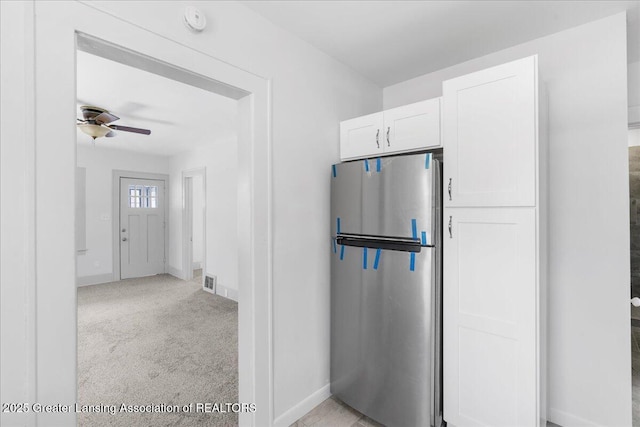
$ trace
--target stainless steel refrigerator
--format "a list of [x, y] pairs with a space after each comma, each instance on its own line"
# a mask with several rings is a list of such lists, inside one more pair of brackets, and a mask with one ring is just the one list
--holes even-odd
[[332, 240], [331, 275], [331, 393], [345, 403], [386, 426], [440, 426], [442, 422], [441, 370], [441, 257], [442, 221], [440, 157], [433, 152], [346, 162], [332, 166], [331, 193]]

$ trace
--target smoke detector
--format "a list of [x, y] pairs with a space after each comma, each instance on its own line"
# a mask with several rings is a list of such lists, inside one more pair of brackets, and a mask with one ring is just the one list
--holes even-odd
[[207, 24], [206, 18], [204, 14], [198, 9], [189, 5], [185, 10], [183, 20], [185, 24], [191, 31], [196, 32], [200, 32], [204, 30]]

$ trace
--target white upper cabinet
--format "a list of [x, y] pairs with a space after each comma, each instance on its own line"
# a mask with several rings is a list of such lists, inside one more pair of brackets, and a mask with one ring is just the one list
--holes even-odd
[[445, 194], [445, 205], [462, 207], [485, 206], [535, 206], [536, 193], [537, 123], [537, 57], [534, 56], [445, 81], [443, 85], [443, 109], [445, 160], [445, 185], [451, 194]]
[[341, 159], [350, 159], [362, 157], [374, 157], [383, 153], [383, 128], [384, 124], [383, 117], [383, 113], [380, 112], [344, 121], [340, 123], [340, 155]]
[[441, 146], [441, 139], [440, 98], [436, 98], [348, 120], [340, 122], [340, 154], [341, 160], [348, 160], [360, 158], [374, 157], [404, 152], [417, 151]]
[[440, 146], [440, 98], [437, 98], [416, 103], [383, 111], [384, 118], [385, 146], [386, 152], [404, 152]]

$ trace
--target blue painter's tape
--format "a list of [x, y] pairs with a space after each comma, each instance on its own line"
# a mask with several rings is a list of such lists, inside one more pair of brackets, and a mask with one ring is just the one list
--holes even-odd
[[344, 259], [345, 247], [344, 245], [341, 245], [340, 256], [340, 260], [343, 260]]
[[337, 253], [337, 248], [336, 239], [334, 238], [332, 239], [333, 245], [333, 252], [336, 253]]
[[380, 172], [381, 170], [381, 160], [382, 159], [378, 158], [376, 160], [376, 172]]
[[341, 231], [341, 221], [339, 217], [337, 217], [336, 220], [336, 232], [339, 234]]
[[381, 250], [379, 247], [377, 250], [376, 248], [376, 253], [374, 261], [374, 265], [373, 266], [374, 270], [376, 270], [378, 269], [379, 259], [380, 261]]
[[365, 247], [363, 247], [363, 269], [366, 270], [367, 268], [367, 248]]
[[429, 169], [432, 157], [432, 153], [428, 153], [426, 154], [425, 163], [425, 169]]
[[337, 177], [337, 172], [336, 165], [332, 165], [332, 173], [333, 177]]
[[421, 244], [423, 245], [427, 245], [427, 242], [426, 231], [422, 231], [421, 234]]
[[415, 253], [411, 253], [410, 256], [410, 271], [415, 271]]
[[417, 237], [417, 223], [416, 219], [412, 219], [411, 221], [412, 225], [412, 235], [413, 239], [416, 239]]
[[364, 162], [365, 171], [368, 172], [370, 171], [368, 159], [365, 159]]

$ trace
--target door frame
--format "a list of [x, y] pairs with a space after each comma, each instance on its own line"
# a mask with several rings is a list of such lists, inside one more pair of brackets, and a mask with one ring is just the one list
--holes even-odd
[[165, 174], [150, 173], [121, 170], [112, 170], [112, 263], [113, 281], [117, 281], [121, 280], [120, 226], [120, 205], [121, 201], [120, 196], [120, 178], [146, 179], [159, 180], [164, 181], [164, 205], [164, 220], [165, 224], [164, 233], [164, 245], [165, 259], [163, 272], [167, 273], [168, 269], [167, 264], [169, 257], [169, 201], [169, 175]]
[[193, 280], [193, 243], [189, 236], [193, 234], [193, 178], [201, 175], [203, 183], [202, 185], [203, 209], [203, 229], [202, 272], [202, 285], [204, 288], [204, 282], [207, 270], [206, 269], [207, 244], [206, 233], [207, 228], [206, 223], [207, 214], [206, 191], [206, 167], [203, 167], [182, 171], [182, 198], [183, 202], [182, 207], [182, 272], [183, 280]]
[[[33, 111], [27, 111], [28, 117], [38, 117], [26, 125], [35, 132], [33, 155], [35, 216], [29, 231], [34, 234], [34, 310], [28, 322], [34, 323], [35, 344], [29, 350], [35, 361], [34, 400], [47, 405], [77, 400], [77, 309], [75, 227], [75, 191], [60, 191], [74, 188], [76, 160], [76, 50], [81, 39], [89, 40], [89, 45], [98, 49], [107, 47], [125, 54], [135, 54], [138, 61], [150, 61], [167, 66], [174, 72], [209, 79], [210, 85], [243, 94], [238, 99], [239, 122], [238, 141], [238, 237], [239, 241], [238, 368], [239, 402], [254, 403], [257, 411], [239, 413], [240, 426], [271, 426], [274, 421], [272, 290], [273, 286], [272, 223], [271, 80], [238, 67], [216, 57], [217, 50], [206, 52], [200, 51], [163, 34], [132, 23], [89, 4], [69, 1], [62, 8], [59, 2], [34, 2], [35, 14], [31, 33], [25, 28], [25, 37], [32, 42], [33, 50], [26, 53], [34, 58], [33, 77]], [[37, 413], [37, 425], [71, 425], [76, 423], [76, 413]]]

